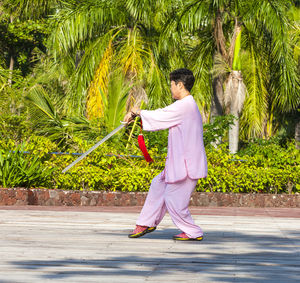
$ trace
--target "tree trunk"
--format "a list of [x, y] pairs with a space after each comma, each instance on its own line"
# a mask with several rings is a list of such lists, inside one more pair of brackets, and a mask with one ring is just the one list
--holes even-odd
[[[12, 86], [13, 77], [14, 63], [15, 63], [13, 55], [11, 55], [10, 60], [10, 64], [9, 68], [10, 72], [9, 73], [8, 84], [11, 88]], [[10, 106], [10, 111], [12, 114], [16, 114], [16, 105], [15, 98], [13, 97], [11, 97]]]
[[[9, 73], [8, 83], [11, 87], [12, 85], [12, 81], [14, 66], [14, 60], [13, 53], [14, 55], [13, 47], [11, 47], [10, 54], [10, 63], [9, 68], [10, 72]], [[10, 19], [10, 23], [13, 23], [13, 18], [11, 14]]]
[[224, 113], [223, 108], [224, 110], [224, 99], [223, 84], [222, 80], [220, 76], [217, 77], [213, 79], [213, 97], [211, 105], [210, 121], [213, 122], [215, 117], [220, 116], [222, 116]]
[[238, 98], [239, 79], [235, 76], [233, 72], [237, 72], [232, 70], [232, 74], [230, 76], [231, 83], [231, 87], [230, 89], [231, 93], [230, 112], [234, 117], [235, 115], [234, 123], [229, 129], [229, 149], [230, 153], [234, 154], [237, 153], [238, 149], [239, 135], [239, 113], [236, 101]]
[[10, 63], [9, 68], [10, 72], [9, 73], [9, 77], [8, 82], [9, 86], [12, 86], [12, 79], [14, 67], [14, 62], [15, 62], [12, 54], [10, 57]]
[[238, 114], [234, 115], [232, 112], [231, 115], [232, 113], [235, 117], [234, 124], [230, 127], [229, 132], [229, 149], [230, 153], [234, 154], [237, 153], [238, 149], [239, 137], [239, 119]]
[[[211, 102], [210, 115], [210, 123], [214, 123], [214, 118], [218, 116], [222, 116], [224, 113], [224, 99], [223, 80], [222, 76], [218, 74], [213, 80], [213, 97]], [[225, 62], [227, 59], [226, 40], [223, 31], [222, 15], [221, 11], [218, 11], [216, 17], [214, 25], [214, 31], [213, 33], [218, 53], [221, 55]], [[217, 141], [212, 144], [215, 148], [221, 143], [221, 137]]]
[[221, 11], [218, 11], [217, 13], [215, 22], [214, 27], [214, 36], [218, 53], [220, 53], [225, 60], [226, 61], [227, 61], [228, 55], [226, 47], [226, 41], [223, 30], [222, 15]]
[[[213, 79], [213, 96], [211, 104], [210, 115], [210, 123], [214, 122], [215, 117], [220, 116], [224, 114], [223, 108], [224, 110], [224, 99], [223, 84], [222, 80], [220, 76], [217, 77]], [[218, 146], [221, 142], [221, 137], [219, 137], [216, 141], [211, 144], [216, 148], [218, 147]]]
[[300, 150], [300, 120], [299, 117], [295, 127], [295, 143], [296, 149]]
[[239, 115], [243, 107], [245, 96], [246, 89], [243, 80], [241, 71], [232, 71], [229, 77], [228, 82], [226, 88], [225, 98], [226, 104], [230, 104], [230, 114], [234, 115], [236, 118], [233, 125], [229, 128], [229, 149], [230, 153], [234, 154], [238, 152], [239, 132]]

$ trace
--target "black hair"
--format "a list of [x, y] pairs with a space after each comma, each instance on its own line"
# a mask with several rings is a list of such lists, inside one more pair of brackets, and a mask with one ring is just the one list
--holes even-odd
[[176, 85], [178, 82], [182, 82], [187, 91], [191, 91], [195, 81], [195, 78], [192, 71], [188, 69], [184, 68], [180, 68], [182, 69], [177, 69], [171, 72], [170, 75], [170, 81], [175, 81]]

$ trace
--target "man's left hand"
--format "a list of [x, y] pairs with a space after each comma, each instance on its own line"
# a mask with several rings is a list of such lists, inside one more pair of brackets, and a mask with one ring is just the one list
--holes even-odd
[[132, 121], [133, 123], [135, 119], [138, 115], [139, 117], [140, 110], [135, 109], [131, 109], [133, 110], [129, 112], [125, 115], [124, 119], [124, 123], [125, 122], [128, 124], [132, 123]]

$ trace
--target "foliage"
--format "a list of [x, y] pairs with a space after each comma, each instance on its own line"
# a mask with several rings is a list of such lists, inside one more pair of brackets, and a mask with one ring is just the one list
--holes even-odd
[[[144, 191], [148, 191], [152, 179], [163, 170], [166, 154], [161, 152], [156, 148], [148, 148], [155, 162], [151, 164], [147, 164], [144, 159], [132, 156], [141, 156], [139, 149], [135, 146], [125, 149], [123, 139], [124, 135], [121, 135], [114, 140], [104, 144], [63, 175], [61, 171], [79, 156], [48, 154], [47, 153], [60, 150], [57, 146], [46, 138], [32, 137], [28, 143], [24, 144], [22, 150], [30, 151], [32, 155], [24, 155], [16, 151], [14, 160], [25, 160], [16, 164], [27, 164], [30, 157], [30, 166], [35, 168], [35, 179], [30, 184], [27, 180], [26, 186], [40, 186], [46, 184], [48, 188], [80, 190]], [[239, 155], [231, 156], [226, 148], [226, 144], [221, 145], [218, 149], [210, 147], [206, 149], [208, 161], [208, 177], [198, 180], [197, 191], [216, 192], [251, 193], [300, 193], [300, 176], [299, 172], [300, 160], [299, 151], [295, 150], [293, 142], [271, 141], [258, 140], [244, 146]], [[6, 173], [5, 178], [15, 185], [22, 186], [23, 179], [17, 179], [19, 175], [15, 173], [11, 174]], [[14, 141], [0, 144], [2, 153], [14, 155], [8, 149], [14, 148]], [[85, 152], [93, 144], [78, 140], [78, 152]], [[15, 172], [17, 165], [12, 165], [10, 156], [9, 168], [6, 172]], [[45, 171], [47, 176], [52, 175], [50, 180], [45, 177]], [[41, 174], [41, 181], [38, 180], [37, 174]], [[75, 152], [74, 148], [69, 152]]]
[[[273, 5], [268, 1], [213, 1], [149, 0], [91, 1], [55, 0], [51, 1], [25, 0], [3, 0], [0, 9], [0, 31], [1, 35], [0, 56], [0, 112], [7, 114], [22, 115], [31, 125], [36, 134], [46, 134], [58, 142], [66, 143], [70, 138], [95, 136], [110, 128], [104, 118], [102, 94], [109, 100], [109, 79], [122, 72], [126, 82], [131, 86], [128, 96], [130, 102], [141, 94], [149, 98], [147, 108], [151, 109], [164, 106], [171, 102], [168, 86], [168, 74], [172, 69], [180, 67], [191, 67], [197, 78], [193, 90], [193, 94], [201, 110], [208, 117], [212, 91], [213, 66], [216, 66], [216, 50], [219, 52], [214, 29], [217, 25], [216, 17], [220, 14], [227, 48], [229, 46], [235, 21], [243, 26], [243, 31], [238, 37], [241, 49], [239, 53], [248, 94], [242, 119], [243, 138], [275, 134], [283, 123], [281, 113], [295, 107], [299, 101], [292, 94], [299, 93], [295, 68], [297, 61], [299, 70], [299, 33], [298, 14], [299, 8], [284, 0], [280, 6], [276, 0]], [[32, 92], [40, 92], [51, 103], [56, 119], [46, 121], [45, 116], [31, 115], [37, 104], [31, 100], [24, 101], [24, 97], [32, 96]], [[94, 117], [100, 118], [96, 127], [92, 126]], [[8, 69], [13, 58], [13, 73]], [[229, 72], [230, 68], [223, 68], [223, 73]], [[150, 136], [151, 143], [156, 144], [155, 139]], [[290, 7], [289, 14], [285, 13]], [[230, 67], [229, 63], [224, 61]]]
[[36, 134], [48, 136], [52, 141], [56, 142], [66, 148], [70, 146], [74, 141], [77, 137], [88, 138], [96, 132], [100, 131], [93, 129], [90, 122], [84, 117], [71, 117], [63, 115], [63, 113], [59, 111], [52, 101], [43, 87], [39, 85], [35, 85], [37, 86], [32, 87], [26, 96], [25, 101], [29, 102], [31, 107], [29, 109], [29, 115], [32, 126], [35, 130]]
[[54, 12], [53, 10], [55, 6], [54, 5], [60, 0], [42, 0], [44, 1], [38, 0], [2, 0], [2, 4], [3, 6], [11, 15], [16, 16], [23, 20], [33, 19], [34, 20], [44, 18], [48, 15]]
[[233, 115], [228, 115], [224, 116], [221, 116], [215, 117], [213, 122], [208, 124], [204, 124], [203, 128], [204, 128], [203, 138], [204, 140], [204, 144], [208, 147], [212, 145], [220, 142], [220, 140], [224, 139], [224, 138], [228, 132], [229, 127], [234, 124], [233, 123], [235, 118]]
[[49, 179], [52, 174], [53, 169], [44, 166], [42, 162], [38, 156], [23, 155], [24, 147], [19, 145], [14, 151], [8, 151], [0, 150], [0, 185], [4, 187], [11, 187], [20, 186], [28, 188], [32, 186], [47, 186], [49, 183]]
[[45, 43], [46, 35], [50, 33], [49, 25], [49, 21], [43, 20], [30, 20], [22, 21], [18, 18], [11, 22], [6, 22], [9, 20], [0, 18], [0, 39], [1, 45], [0, 49], [5, 59], [8, 63], [11, 55], [14, 59], [16, 64], [13, 68], [20, 70], [24, 76], [28, 74], [31, 70], [33, 66], [36, 62], [36, 58], [35, 58], [37, 50], [45, 52]]
[[[188, 32], [192, 40], [191, 45], [189, 66], [193, 69], [196, 76], [196, 81], [200, 82], [199, 91], [206, 97], [211, 97], [212, 93], [211, 83], [212, 85], [211, 70], [220, 72], [213, 72], [213, 78], [220, 78], [225, 85], [233, 63], [234, 48], [236, 40], [240, 45], [240, 51], [241, 69], [247, 90], [247, 95], [241, 119], [241, 128], [242, 136], [247, 138], [269, 136], [277, 131], [272, 126], [274, 116], [279, 117], [283, 112], [296, 109], [299, 102], [299, 84], [297, 80], [297, 63], [293, 55], [294, 46], [299, 42], [299, 25], [293, 19], [288, 17], [288, 12], [292, 5], [291, 1], [287, 0], [262, 1], [250, 0], [221, 1], [209, 0], [193, 0], [185, 2], [184, 6], [178, 10], [178, 20], [170, 23], [169, 29], [174, 31], [174, 25], [181, 31]], [[240, 27], [243, 32], [236, 35]], [[206, 103], [210, 104], [210, 99], [206, 99]], [[221, 90], [219, 96], [224, 95]]]
[[[276, 155], [273, 153], [274, 148], [265, 148], [264, 150], [268, 157], [264, 155], [253, 155], [233, 156], [228, 153], [224, 146], [219, 149], [212, 149], [207, 150], [209, 172], [207, 178], [198, 181], [197, 191], [232, 192], [239, 193], [291, 193], [300, 192], [299, 182], [300, 178], [299, 170], [300, 160], [298, 154], [298, 159], [293, 159], [296, 153], [292, 144], [290, 144], [288, 149], [281, 148], [280, 154]], [[159, 173], [164, 167], [164, 159], [156, 158], [154, 164], [146, 165], [144, 160], [126, 158], [106, 157], [102, 151], [102, 154], [90, 157], [91, 161], [87, 159], [80, 165], [75, 168], [68, 174], [63, 175], [59, 173], [55, 178], [56, 182], [55, 187], [59, 188], [78, 189], [89, 189], [94, 190], [100, 189], [130, 191], [147, 191], [153, 177]], [[158, 154], [152, 151], [151, 156], [159, 156]], [[74, 158], [69, 158], [70, 162]]]
[[126, 113], [126, 102], [128, 98], [130, 87], [126, 83], [124, 77], [120, 74], [112, 73], [109, 81], [108, 88], [108, 94], [106, 97], [101, 89], [102, 98], [104, 111], [103, 110], [104, 116], [105, 124], [108, 130], [111, 131], [118, 126], [123, 119]]
[[27, 121], [23, 115], [6, 115], [4, 114], [0, 116], [0, 137], [1, 141], [11, 139], [17, 141], [15, 142], [20, 142], [28, 137], [32, 131], [30, 127], [30, 123]]
[[[179, 44], [184, 45], [177, 41], [177, 45], [169, 44], [163, 48], [159, 48], [160, 37], [162, 33], [164, 24], [168, 16], [167, 11], [171, 9], [170, 1], [138, 1], [134, 0], [128, 1], [105, 1], [99, 0], [93, 1], [89, 0], [79, 1], [66, 0], [62, 2], [62, 6], [54, 17], [54, 26], [49, 47], [59, 60], [60, 64], [64, 64], [66, 58], [71, 57], [76, 66], [69, 81], [69, 86], [66, 95], [66, 102], [69, 107], [68, 111], [77, 115], [83, 113], [86, 107], [85, 102], [88, 94], [88, 117], [95, 117], [95, 106], [101, 114], [101, 98], [98, 90], [99, 86], [103, 93], [107, 94], [107, 82], [108, 70], [112, 72], [121, 70], [128, 81], [138, 87], [130, 92], [133, 98], [146, 91], [149, 98], [149, 105], [157, 107], [165, 104], [170, 101], [167, 91], [167, 83], [166, 76], [171, 68], [171, 61], [181, 64], [179, 49]], [[91, 100], [96, 104], [90, 105]], [[168, 56], [171, 52], [174, 56]]]
[[223, 192], [246, 193], [291, 193], [300, 192], [300, 185], [299, 187], [300, 176], [299, 172], [300, 160], [299, 151], [296, 150], [293, 143], [289, 143], [288, 148], [283, 148], [278, 145], [272, 145], [270, 142], [263, 145], [250, 145], [250, 148], [246, 148], [243, 155], [231, 157], [224, 148], [211, 151], [208, 151], [208, 158], [210, 165], [208, 169], [208, 178], [199, 180], [199, 190], [204, 191]]
[[[286, 124], [299, 116], [295, 109], [299, 103], [299, 84], [297, 80], [299, 73], [299, 3], [294, 7], [289, 0], [264, 1], [242, 0], [229, 1], [193, 0], [189, 1], [91, 0], [55, 0], [51, 1], [27, 0], [3, 0], [0, 6], [0, 144], [2, 158], [11, 172], [5, 171], [5, 178], [14, 183], [26, 181], [27, 186], [38, 186], [30, 166], [42, 175], [38, 168], [43, 165], [52, 172], [51, 182], [40, 181], [50, 187], [72, 189], [147, 190], [153, 176], [162, 170], [167, 149], [167, 131], [144, 133], [148, 145], [157, 162], [146, 166], [144, 160], [124, 157], [109, 157], [105, 154], [140, 155], [136, 143], [131, 143], [126, 147], [130, 127], [114, 137], [66, 175], [58, 173], [76, 157], [69, 155], [47, 155], [53, 151], [84, 152], [117, 125], [132, 102], [140, 94], [149, 96], [148, 109], [165, 106], [171, 102], [168, 86], [168, 74], [173, 68], [184, 67], [192, 68], [197, 78], [193, 94], [201, 110], [209, 112], [212, 90], [212, 80], [216, 73], [228, 74], [232, 65], [221, 56], [220, 46], [224, 43], [227, 50], [231, 43], [235, 24], [242, 24], [243, 32], [239, 34], [238, 41], [240, 45], [239, 58], [248, 92], [242, 117], [242, 129], [244, 138], [272, 135], [289, 131], [289, 136], [295, 124]], [[227, 128], [232, 122], [229, 117], [215, 119], [214, 123], [204, 125], [204, 139], [209, 160], [209, 176], [199, 181], [198, 190], [245, 192], [299, 192], [299, 153], [294, 151], [290, 143], [273, 140], [255, 140], [244, 144], [238, 156], [229, 155], [223, 144], [218, 150], [210, 147], [211, 143], [219, 142], [220, 137], [226, 142]], [[10, 151], [23, 142], [25, 151], [30, 151], [33, 155], [13, 155]], [[23, 175], [22, 180], [14, 172], [21, 169], [29, 172], [30, 178]], [[216, 32], [224, 33], [223, 43], [216, 40]], [[133, 136], [137, 136], [140, 129], [135, 129]]]

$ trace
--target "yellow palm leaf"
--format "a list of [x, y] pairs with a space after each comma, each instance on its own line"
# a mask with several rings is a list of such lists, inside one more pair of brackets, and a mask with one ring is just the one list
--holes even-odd
[[113, 55], [112, 41], [110, 41], [108, 46], [105, 51], [103, 56], [94, 75], [93, 81], [92, 81], [88, 90], [87, 101], [87, 115], [88, 119], [97, 118], [103, 117], [104, 109], [104, 105], [100, 89], [104, 95], [107, 95], [108, 89], [108, 84], [110, 68]]
[[127, 78], [131, 79], [141, 75], [144, 71], [144, 57], [149, 56], [149, 52], [146, 46], [145, 48], [145, 43], [136, 28], [128, 30], [127, 40], [124, 44], [121, 49], [120, 56], [121, 58], [120, 63], [123, 67], [123, 71]]

